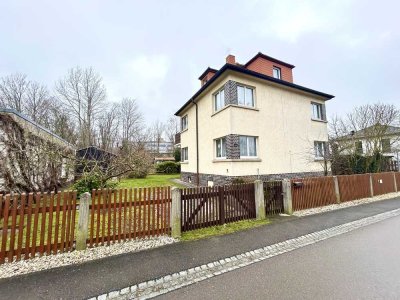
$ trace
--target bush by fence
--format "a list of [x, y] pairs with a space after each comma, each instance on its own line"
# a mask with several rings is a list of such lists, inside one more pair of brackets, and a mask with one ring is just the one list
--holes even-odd
[[158, 173], [173, 174], [180, 173], [180, 163], [169, 161], [165, 162], [162, 162], [157, 164], [156, 167], [156, 172]]

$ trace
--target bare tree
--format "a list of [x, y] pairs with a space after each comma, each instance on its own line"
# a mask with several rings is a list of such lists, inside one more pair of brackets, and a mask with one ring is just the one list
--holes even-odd
[[0, 83], [0, 105], [8, 108], [17, 110], [19, 112], [23, 112], [24, 106], [24, 102], [29, 83], [25, 74], [16, 73], [11, 75], [1, 78]]
[[175, 142], [175, 136], [176, 134], [179, 130], [179, 119], [176, 117], [170, 117], [167, 121], [166, 123], [165, 130], [166, 137], [168, 142], [171, 142], [173, 145]]
[[99, 74], [96, 73], [93, 68], [88, 68], [84, 69], [77, 67], [68, 71], [67, 75], [56, 83], [56, 90], [60, 100], [64, 104], [64, 108], [68, 111], [78, 124], [79, 138], [79, 145], [83, 147], [94, 144], [94, 127], [96, 122], [103, 107], [104, 102], [106, 98], [106, 89]]
[[112, 151], [116, 144], [118, 140], [119, 132], [119, 121], [118, 117], [119, 107], [117, 104], [112, 104], [109, 109], [102, 114], [99, 120], [98, 125], [98, 131], [99, 145], [101, 149], [108, 151]]
[[151, 136], [151, 141], [153, 145], [154, 143], [154, 148], [153, 150], [157, 153], [161, 152], [160, 151], [160, 145], [163, 140], [163, 136], [165, 131], [165, 125], [160, 121], [158, 120], [154, 122], [150, 130]]
[[36, 82], [31, 82], [28, 86], [26, 94], [26, 98], [24, 102], [24, 113], [34, 121], [44, 126], [48, 125], [49, 121], [49, 113], [53, 103], [52, 104], [51, 98], [48, 91], [46, 87]]
[[130, 142], [138, 141], [140, 137], [143, 130], [143, 116], [138, 107], [136, 100], [131, 98], [124, 98], [119, 105], [119, 109], [118, 113], [121, 125], [121, 130], [122, 140]]
[[70, 143], [74, 145], [77, 143], [78, 138], [79, 134], [76, 127], [75, 122], [71, 119], [70, 115], [60, 108], [60, 106], [54, 98], [54, 101], [51, 107], [50, 112], [49, 123], [48, 127], [51, 131]]

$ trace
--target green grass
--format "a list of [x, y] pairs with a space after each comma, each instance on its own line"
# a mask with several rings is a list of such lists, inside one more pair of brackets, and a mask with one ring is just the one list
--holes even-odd
[[178, 179], [180, 178], [180, 174], [156, 174], [152, 175], [149, 175], [145, 178], [133, 179], [122, 179], [119, 183], [117, 187], [118, 188], [131, 188], [148, 187], [152, 187], [171, 186], [182, 187], [182, 185], [180, 185], [172, 181], [171, 179]]
[[245, 220], [232, 223], [200, 229], [186, 232], [182, 233], [181, 241], [189, 241], [196, 240], [208, 237], [223, 235], [235, 232], [252, 228], [268, 224], [271, 222], [267, 219], [265, 220]]

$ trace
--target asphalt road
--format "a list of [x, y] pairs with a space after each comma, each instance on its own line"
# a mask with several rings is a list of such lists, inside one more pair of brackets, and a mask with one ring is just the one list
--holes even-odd
[[400, 217], [395, 217], [306, 247], [221, 275], [175, 291], [158, 298], [160, 299], [400, 299]]

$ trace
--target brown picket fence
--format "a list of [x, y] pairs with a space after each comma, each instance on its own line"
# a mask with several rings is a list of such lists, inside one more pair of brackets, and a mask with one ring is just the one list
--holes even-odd
[[291, 179], [292, 191], [292, 202], [293, 210], [299, 210], [311, 208], [328, 205], [336, 203], [336, 198], [334, 186], [334, 182], [332, 176], [326, 177], [314, 177], [295, 179]]
[[371, 174], [372, 176], [374, 195], [380, 195], [395, 192], [394, 177], [394, 173], [392, 172], [387, 172], [383, 173], [375, 173]]
[[364, 198], [371, 196], [370, 181], [370, 174], [361, 174], [357, 175], [345, 175], [337, 176], [340, 194], [340, 201], [344, 202]]
[[400, 172], [396, 172], [395, 174], [395, 178], [396, 182], [397, 190], [400, 191]]
[[1, 238], [0, 263], [9, 262], [16, 260], [33, 258], [37, 255], [41, 256], [44, 255], [57, 254], [58, 251], [62, 252], [72, 250], [74, 240], [76, 208], [76, 202], [77, 200], [75, 192], [64, 192], [62, 193], [39, 193], [0, 195], [0, 212]]
[[196, 188], [187, 188], [181, 190], [181, 195], [182, 207], [181, 214], [182, 230], [187, 231], [241, 220], [255, 218], [255, 204], [254, 183], [248, 184], [238, 184], [227, 186]]
[[166, 235], [170, 233], [170, 218], [171, 196], [170, 187], [155, 187], [153, 188], [143, 188], [108, 190], [96, 190], [92, 191], [92, 203], [89, 207], [90, 211], [89, 234], [88, 243], [90, 247], [102, 245], [109, 245], [112, 243], [139, 238], [162, 235]]

